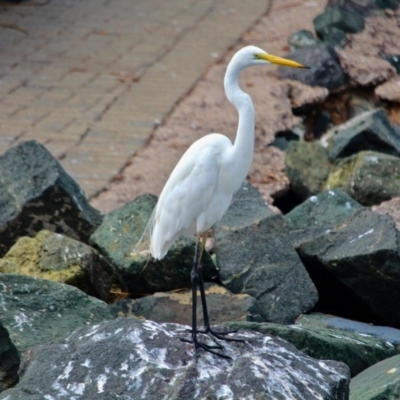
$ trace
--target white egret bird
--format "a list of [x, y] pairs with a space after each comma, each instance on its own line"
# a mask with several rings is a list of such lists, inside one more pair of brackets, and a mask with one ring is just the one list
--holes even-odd
[[[192, 332], [191, 339], [197, 355], [200, 348], [226, 358], [230, 358], [213, 349], [224, 349], [215, 339], [238, 340], [220, 336], [227, 334], [214, 332], [211, 328], [207, 309], [200, 261], [205, 242], [206, 233], [226, 212], [234, 195], [238, 190], [246, 177], [252, 162], [254, 144], [255, 114], [252, 98], [241, 90], [238, 82], [239, 74], [244, 68], [255, 65], [276, 64], [292, 67], [307, 68], [300, 63], [271, 55], [256, 46], [248, 46], [238, 51], [228, 65], [224, 80], [224, 86], [227, 99], [237, 108], [239, 119], [236, 139], [233, 145], [228, 137], [217, 133], [207, 135], [193, 143], [184, 154], [172, 172], [160, 195], [151, 223], [150, 252], [155, 259], [161, 260], [180, 235], [198, 235], [193, 268], [191, 273], [192, 287]], [[197, 286], [200, 290], [205, 329], [201, 331], [197, 329], [196, 314]], [[197, 337], [198, 333], [208, 334], [217, 345], [213, 346], [200, 342]]]

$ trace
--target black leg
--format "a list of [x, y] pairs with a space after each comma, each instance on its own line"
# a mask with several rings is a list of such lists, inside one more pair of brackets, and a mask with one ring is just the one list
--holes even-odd
[[[244, 340], [224, 337], [224, 335], [235, 332], [222, 332], [218, 333], [213, 331], [211, 328], [207, 306], [202, 271], [202, 267], [200, 262], [204, 247], [206, 236], [204, 235], [199, 235], [195, 250], [195, 254], [193, 266], [191, 273], [192, 293], [192, 321], [191, 340], [181, 338], [182, 341], [193, 343], [195, 350], [195, 356], [198, 357], [199, 349], [202, 349], [223, 358], [229, 359], [231, 358], [214, 350], [214, 349], [223, 350], [223, 346], [215, 339], [240, 342]], [[197, 330], [197, 287], [199, 287], [203, 312], [205, 330]], [[207, 335], [216, 345], [208, 345], [199, 341], [197, 337], [199, 333]]]

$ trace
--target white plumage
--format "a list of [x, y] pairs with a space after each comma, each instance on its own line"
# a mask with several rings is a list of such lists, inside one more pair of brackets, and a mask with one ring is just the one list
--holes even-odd
[[233, 197], [245, 179], [251, 165], [254, 146], [254, 108], [251, 98], [240, 89], [238, 82], [240, 72], [245, 68], [252, 65], [272, 63], [296, 67], [303, 67], [301, 64], [270, 55], [261, 49], [254, 46], [249, 46], [242, 49], [235, 54], [228, 66], [224, 81], [225, 92], [228, 99], [238, 110], [239, 121], [236, 139], [234, 145], [226, 136], [216, 133], [210, 134], [194, 142], [183, 155], [171, 174], [160, 195], [153, 218], [150, 245], [150, 252], [155, 259], [162, 259], [178, 237], [184, 235], [202, 234], [218, 222], [227, 210]]

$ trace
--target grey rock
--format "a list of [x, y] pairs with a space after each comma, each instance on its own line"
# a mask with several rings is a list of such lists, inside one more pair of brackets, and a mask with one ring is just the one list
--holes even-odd
[[216, 246], [214, 250], [216, 255], [222, 283], [233, 293], [245, 293], [257, 299], [259, 303], [262, 320], [282, 323], [292, 323], [302, 313], [314, 307], [318, 297], [314, 286], [306, 272], [291, 243], [288, 230], [282, 217], [273, 213], [265, 204], [260, 194], [248, 184], [238, 194], [228, 211], [215, 229]]
[[375, 205], [387, 200], [400, 196], [400, 158], [378, 152], [368, 151], [363, 151], [354, 155], [337, 161], [330, 173], [326, 182], [325, 187], [327, 189], [341, 188], [362, 205], [367, 206]]
[[329, 149], [329, 158], [332, 160], [342, 157], [346, 157], [364, 150], [371, 150], [400, 156], [400, 135], [393, 129], [387, 116], [383, 109], [375, 109], [360, 114], [342, 124], [335, 126], [332, 130], [332, 138], [331, 145]]
[[322, 29], [319, 33], [319, 35], [324, 43], [328, 46], [332, 47], [336, 49], [343, 49], [346, 45], [348, 41], [347, 38], [346, 34], [343, 30], [336, 27], [329, 27]]
[[333, 361], [317, 361], [300, 352], [283, 340], [252, 332], [235, 333], [236, 337], [244, 339], [245, 343], [225, 342], [225, 354], [232, 356], [231, 360], [222, 359], [207, 353], [201, 353], [196, 364], [192, 346], [179, 340], [184, 326], [171, 324], [160, 325], [150, 321], [137, 321], [130, 319], [117, 319], [113, 321], [77, 330], [62, 343], [40, 347], [33, 350], [20, 382], [16, 387], [1, 394], [0, 400], [73, 399], [97, 400], [101, 398], [133, 400], [140, 399], [164, 399], [173, 400], [214, 399], [218, 398], [279, 400], [291, 398], [302, 399], [331, 399], [344, 400], [348, 398], [349, 369], [344, 364]]
[[376, 337], [334, 328], [325, 328], [317, 326], [282, 325], [267, 323], [243, 322], [231, 322], [224, 325], [235, 330], [249, 330], [279, 337], [294, 345], [297, 349], [314, 358], [322, 360], [328, 359], [342, 362], [349, 366], [352, 377], [374, 364], [380, 361], [400, 353], [400, 349], [385, 340]]
[[293, 243], [297, 248], [302, 243], [312, 237], [317, 236], [347, 222], [354, 214], [358, 210], [362, 208], [362, 206], [341, 189], [336, 189], [325, 191], [315, 196], [312, 196], [283, 217], [284, 218], [290, 230]]
[[291, 143], [286, 155], [285, 164], [286, 173], [289, 179], [292, 192], [302, 201], [313, 195], [315, 195], [321, 191], [329, 175], [331, 167], [326, 149], [316, 141], [310, 142], [300, 141]]
[[[378, 324], [400, 328], [400, 310], [398, 306], [400, 299], [400, 250], [399, 243], [400, 233], [396, 230], [393, 220], [390, 216], [376, 214], [369, 209], [365, 208], [356, 211], [352, 217], [345, 223], [327, 232], [302, 243], [298, 248], [298, 253], [317, 287], [320, 294], [320, 308], [324, 305], [328, 308], [321, 311], [339, 315], [353, 319], [359, 319]], [[354, 315], [349, 314], [353, 311]]]
[[362, 15], [355, 10], [349, 11], [340, 5], [335, 5], [326, 7], [325, 11], [314, 19], [314, 27], [316, 32], [318, 36], [323, 36], [324, 30], [328, 28], [336, 28], [348, 33], [358, 33], [364, 29], [364, 20]]
[[101, 214], [89, 205], [82, 191], [75, 181], [66, 173], [58, 162], [42, 145], [35, 141], [23, 142], [12, 148], [0, 157], [0, 180], [2, 189], [0, 193], [0, 207], [2, 211], [0, 215], [0, 256], [4, 255], [20, 236], [33, 236], [41, 230], [45, 229], [55, 232], [62, 233], [75, 239], [86, 242], [95, 228], [101, 221]]
[[[120, 282], [124, 282], [124, 290], [136, 294], [149, 294], [158, 291], [165, 291], [190, 287], [191, 283], [190, 276], [194, 257], [195, 243], [192, 238], [182, 237], [173, 245], [164, 259], [160, 261], [151, 259], [148, 250], [149, 246], [146, 227], [157, 199], [152, 195], [143, 195], [106, 215], [103, 222], [92, 235], [90, 239], [90, 244], [99, 250], [113, 265]], [[203, 273], [205, 279], [210, 280], [218, 274], [208, 253], [204, 251], [202, 259]], [[135, 251], [138, 242], [144, 246], [144, 251]], [[140, 243], [141, 237], [145, 241]]]
[[400, 3], [400, 1], [398, 0], [371, 0], [371, 2], [381, 9], [390, 9], [395, 10], [399, 7]]
[[397, 355], [382, 361], [370, 367], [352, 379], [350, 385], [350, 400], [395, 400], [400, 398], [400, 355]]
[[314, 327], [333, 328], [375, 337], [379, 338], [395, 347], [398, 352], [400, 351], [400, 330], [391, 327], [374, 325], [330, 315], [319, 313], [310, 313], [312, 314], [302, 315], [295, 323], [304, 327]]
[[106, 259], [95, 250], [87, 245], [65, 236], [44, 230], [38, 233], [34, 238], [26, 237], [20, 238], [16, 243], [0, 261], [0, 272], [33, 276], [68, 284], [75, 286], [88, 294], [93, 295], [105, 301], [109, 299], [109, 293], [114, 279], [112, 266], [108, 263]]
[[[127, 299], [119, 301], [111, 305], [111, 307], [117, 317], [132, 317], [142, 319], [148, 319], [160, 323], [170, 322], [186, 325], [191, 325], [192, 321], [192, 294], [191, 290], [187, 289], [182, 291], [167, 292], [158, 292], [151, 296], [146, 296], [139, 299]], [[205, 290], [209, 315], [211, 324], [221, 324], [228, 321], [261, 321], [258, 308], [258, 304], [256, 300], [250, 296], [243, 294], [235, 295], [231, 293], [222, 286], [206, 283]], [[197, 320], [201, 321], [203, 318], [202, 308], [198, 306], [197, 311]], [[198, 296], [197, 304], [200, 304], [200, 296]]]
[[17, 383], [19, 378], [18, 373], [20, 362], [20, 357], [19, 353], [17, 349], [11, 340], [8, 332], [6, 328], [5, 328], [0, 321], [0, 392], [10, 388]]
[[74, 287], [59, 283], [21, 275], [7, 274], [0, 274], [0, 296], [2, 300], [1, 317], [2, 322], [9, 332], [13, 342], [21, 353], [35, 346], [62, 340], [74, 330], [79, 327], [97, 323], [101, 321], [113, 319], [112, 313], [108, 305], [101, 301], [85, 294]]
[[322, 43], [314, 45], [305, 46], [290, 53], [287, 57], [295, 60], [310, 67], [310, 69], [304, 69], [286, 68], [280, 67], [279, 69], [280, 77], [297, 80], [311, 86], [317, 86], [324, 87], [330, 90], [336, 90], [346, 85], [347, 79], [341, 67], [337, 53], [333, 48], [329, 47]]

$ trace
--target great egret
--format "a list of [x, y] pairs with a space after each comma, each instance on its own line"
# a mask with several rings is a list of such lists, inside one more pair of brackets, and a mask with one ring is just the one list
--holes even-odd
[[[161, 193], [150, 223], [150, 253], [156, 259], [161, 260], [180, 235], [198, 235], [191, 278], [192, 284], [192, 330], [191, 341], [194, 346], [196, 357], [200, 348], [222, 357], [230, 358], [213, 349], [224, 349], [215, 339], [238, 340], [221, 336], [227, 333], [217, 333], [211, 329], [207, 308], [200, 262], [207, 231], [226, 213], [234, 194], [238, 191], [248, 172], [251, 165], [254, 146], [255, 113], [252, 98], [240, 89], [238, 81], [240, 72], [245, 68], [253, 65], [276, 64], [292, 67], [307, 68], [300, 63], [271, 55], [256, 46], [247, 46], [237, 52], [228, 65], [224, 80], [225, 93], [228, 99], [238, 110], [239, 120], [236, 139], [234, 145], [226, 136], [216, 133], [209, 134], [193, 143], [184, 154], [172, 172]], [[205, 330], [197, 330], [196, 312], [197, 286], [200, 290]], [[213, 346], [200, 342], [197, 337], [197, 333], [205, 333], [215, 342]]]

